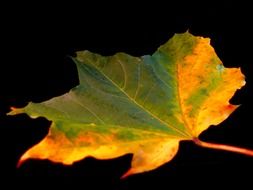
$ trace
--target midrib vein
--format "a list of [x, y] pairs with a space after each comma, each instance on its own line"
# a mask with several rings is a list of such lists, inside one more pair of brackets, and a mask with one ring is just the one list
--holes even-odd
[[186, 128], [188, 129], [187, 133], [187, 135], [188, 133], [191, 137], [194, 136], [190, 133], [190, 135], [189, 133], [190, 131], [190, 128], [184, 113], [183, 110], [183, 105], [181, 97], [180, 86], [179, 72], [179, 68], [178, 64], [180, 63], [176, 63], [176, 73], [177, 83], [177, 87], [178, 99], [180, 110], [182, 117], [184, 123]]
[[117, 88], [126, 96], [136, 105], [139, 107], [151, 116], [157, 120], [161, 123], [168, 127], [168, 128], [172, 128], [173, 129], [182, 135], [188, 138], [189, 138], [189, 134], [184, 132], [185, 131], [182, 131], [169, 124], [162, 120], [158, 117], [148, 110], [146, 109], [141, 105], [137, 102], [131, 97], [121, 88], [113, 81], [108, 77], [107, 76], [107, 75], [96, 66], [92, 64], [96, 69], [99, 72], [109, 81]]

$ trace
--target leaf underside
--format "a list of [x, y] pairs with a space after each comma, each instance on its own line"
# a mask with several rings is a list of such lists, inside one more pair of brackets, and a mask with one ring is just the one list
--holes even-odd
[[80, 84], [72, 89], [68, 93], [41, 103], [30, 103], [25, 108], [12, 110], [9, 114], [26, 113], [32, 117], [42, 116], [53, 122], [48, 134], [44, 139], [25, 153], [20, 160], [22, 162], [30, 158], [39, 159], [47, 159], [65, 164], [71, 164], [88, 156], [92, 156], [99, 159], [105, 159], [117, 157], [129, 153], [133, 153], [133, 158], [130, 169], [124, 176], [151, 170], [169, 161], [174, 157], [178, 150], [179, 140], [192, 140], [196, 138], [211, 125], [217, 125], [227, 118], [238, 106], [228, 103], [233, 94], [245, 84], [244, 77], [239, 68], [225, 68], [212, 47], [208, 38], [196, 37], [187, 32], [183, 34], [175, 34], [167, 43], [163, 45], [152, 55], [147, 55], [140, 57], [134, 57], [121, 52], [111, 56], [103, 56], [87, 51], [77, 52], [77, 57], [73, 58], [78, 70]]

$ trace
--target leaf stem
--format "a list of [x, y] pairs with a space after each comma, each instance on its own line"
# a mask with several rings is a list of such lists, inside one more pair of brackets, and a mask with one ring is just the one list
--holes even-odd
[[195, 144], [199, 145], [200, 146], [213, 149], [224, 150], [237, 153], [249, 156], [253, 156], [253, 150], [248, 149], [244, 148], [237, 147], [233, 146], [220, 144], [204, 142], [198, 139], [199, 138], [194, 138], [193, 140]]

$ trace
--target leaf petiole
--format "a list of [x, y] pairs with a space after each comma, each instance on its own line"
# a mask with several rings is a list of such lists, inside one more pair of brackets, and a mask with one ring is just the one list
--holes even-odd
[[202, 141], [197, 138], [195, 138], [194, 137], [193, 142], [196, 144], [203, 147], [214, 149], [223, 150], [237, 153], [249, 156], [253, 156], [253, 150], [248, 149], [244, 148], [237, 147], [233, 146], [220, 144], [205, 142]]

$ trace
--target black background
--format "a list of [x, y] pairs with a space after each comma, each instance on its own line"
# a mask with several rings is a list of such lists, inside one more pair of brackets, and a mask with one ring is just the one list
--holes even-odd
[[193, 34], [211, 38], [211, 42], [218, 55], [226, 67], [240, 67], [246, 78], [247, 85], [237, 92], [230, 102], [237, 104], [242, 104], [228, 119], [218, 126], [210, 128], [201, 135], [201, 139], [206, 141], [234, 145], [253, 149], [251, 113], [253, 85], [252, 75], [253, 71], [252, 63], [251, 14], [250, 6], [221, 2], [217, 3], [183, 2], [173, 3], [164, 1], [163, 3], [154, 2], [150, 3], [131, 4], [124, 2], [105, 3], [97, 2], [92, 5], [85, 2], [81, 3], [60, 5], [28, 4], [3, 6], [1, 16], [1, 44], [0, 87], [0, 133], [1, 185], [16, 186], [20, 188], [28, 188], [45, 187], [95, 189], [101, 186], [108, 189], [135, 189], [140, 188], [169, 189], [183, 187], [192, 187], [196, 188], [211, 187], [240, 185], [245, 187], [251, 183], [251, 175], [253, 168], [253, 158], [232, 153], [201, 148], [190, 142], [182, 142], [177, 156], [170, 162], [153, 171], [132, 176], [123, 180], [118, 179], [130, 166], [131, 154], [115, 159], [99, 161], [93, 158], [87, 158], [76, 163], [72, 166], [65, 166], [47, 161], [30, 160], [16, 170], [16, 164], [20, 156], [29, 148], [41, 140], [48, 132], [50, 122], [44, 118], [31, 119], [25, 114], [14, 116], [6, 116], [10, 106], [19, 107], [25, 106], [29, 101], [40, 102], [65, 93], [78, 84], [77, 72], [75, 66], [68, 57], [78, 50], [89, 50], [104, 55], [112, 55], [118, 52], [124, 52], [136, 56], [151, 54], [162, 44], [166, 42], [175, 33], [181, 33], [188, 30]]

